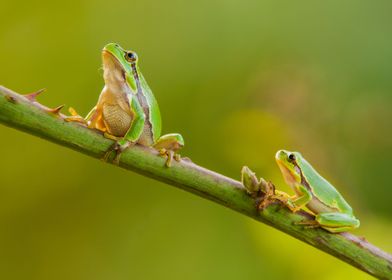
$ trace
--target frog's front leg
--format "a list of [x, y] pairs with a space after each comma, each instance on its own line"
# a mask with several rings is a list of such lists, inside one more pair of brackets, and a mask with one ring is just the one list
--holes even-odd
[[321, 227], [330, 232], [335, 233], [344, 232], [359, 227], [360, 223], [360, 221], [351, 215], [344, 213], [334, 212], [330, 212], [328, 213], [321, 213], [317, 215], [315, 220], [319, 225]]
[[153, 146], [154, 148], [158, 150], [161, 156], [167, 157], [166, 164], [167, 167], [170, 167], [172, 162], [173, 158], [177, 161], [180, 161], [181, 157], [176, 152], [184, 146], [184, 140], [181, 134], [173, 133], [171, 134], [167, 134], [160, 137]]
[[307, 203], [311, 201], [312, 197], [312, 195], [306, 187], [300, 184], [296, 184], [294, 187], [297, 194], [293, 197], [282, 197], [281, 201], [293, 212], [296, 212], [306, 205]]
[[[88, 124], [88, 117], [84, 118], [78, 114], [76, 110], [74, 108], [70, 107], [69, 108], [68, 110], [71, 115], [72, 116], [68, 116], [63, 119], [67, 122], [78, 122], [83, 124], [87, 126]], [[95, 111], [96, 108], [95, 107], [91, 110], [94, 111]]]

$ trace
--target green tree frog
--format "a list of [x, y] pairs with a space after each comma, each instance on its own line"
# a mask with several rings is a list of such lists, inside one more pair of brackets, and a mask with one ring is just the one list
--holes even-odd
[[276, 153], [275, 158], [286, 183], [295, 191], [296, 195], [287, 200], [287, 206], [294, 212], [305, 206], [315, 214], [315, 220], [301, 222], [300, 224], [306, 224], [310, 226], [319, 226], [330, 232], [335, 233], [347, 231], [359, 227], [360, 222], [353, 214], [353, 210], [338, 191], [311, 166], [303, 157], [300, 153], [281, 150]]
[[70, 111], [73, 116], [66, 119], [69, 121], [76, 121], [85, 123], [90, 128], [98, 129], [103, 132], [105, 137], [115, 140], [116, 144], [106, 152], [104, 159], [107, 160], [114, 149], [117, 153], [114, 162], [118, 163], [121, 152], [130, 146], [137, 143], [144, 146], [149, 146], [153, 147], [159, 151], [160, 155], [167, 157], [166, 165], [170, 166], [173, 158], [179, 161], [180, 157], [175, 152], [185, 145], [183, 138], [180, 134], [174, 133], [161, 136], [161, 116], [157, 101], [142, 74], [139, 67], [137, 54], [133, 51], [129, 51], [122, 49], [117, 43], [109, 43], [102, 49], [103, 75], [105, 85], [100, 95], [96, 105], [85, 118], [80, 117], [71, 107]]

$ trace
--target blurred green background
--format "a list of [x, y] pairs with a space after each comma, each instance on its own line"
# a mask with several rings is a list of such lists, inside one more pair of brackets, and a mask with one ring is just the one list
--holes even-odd
[[[186, 145], [182, 152], [196, 163], [234, 178], [239, 178], [241, 166], [246, 164], [266, 179], [272, 180], [282, 189], [287, 191], [274, 160], [276, 150], [283, 148], [300, 151], [320, 172], [336, 185], [353, 207], [362, 224], [355, 233], [388, 251], [392, 252], [392, 189], [390, 181], [392, 150], [392, 22], [390, 1], [252, 1], [248, 0], [194, 1], [46, 1], [2, 1], [1, 6], [0, 29], [0, 83], [21, 93], [28, 93], [44, 87], [49, 90], [38, 99], [49, 107], [66, 103], [85, 115], [94, 105], [103, 85], [100, 52], [105, 44], [113, 41], [138, 52], [141, 68], [161, 107], [164, 133], [179, 132], [185, 137]], [[367, 275], [338, 260], [271, 228], [215, 204], [148, 178], [116, 168], [78, 153], [0, 125], [0, 279], [306, 279], [312, 277], [319, 279], [370, 279]]]

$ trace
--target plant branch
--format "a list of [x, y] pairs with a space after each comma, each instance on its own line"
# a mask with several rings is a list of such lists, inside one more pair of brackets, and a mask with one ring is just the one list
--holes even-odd
[[[294, 223], [312, 217], [302, 210], [294, 214], [277, 202], [268, 206], [262, 211], [256, 210], [256, 200], [248, 195], [240, 182], [206, 169], [186, 160], [174, 161], [169, 169], [165, 167], [165, 159], [159, 156], [155, 150], [137, 145], [122, 153], [120, 167], [133, 171], [177, 187], [220, 204], [254, 219], [267, 224], [338, 258], [376, 277], [383, 279], [392, 279], [392, 256], [371, 244], [364, 239], [348, 233], [334, 234], [329, 233], [322, 229], [308, 229]], [[114, 141], [102, 137], [101, 133], [74, 122], [66, 122], [63, 115], [40, 104], [35, 100], [36, 94], [22, 96], [0, 85], [0, 122], [4, 124], [70, 148], [96, 158], [101, 158]]]

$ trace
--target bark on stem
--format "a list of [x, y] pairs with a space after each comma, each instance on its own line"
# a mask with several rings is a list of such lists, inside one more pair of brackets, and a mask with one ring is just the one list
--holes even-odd
[[[267, 224], [342, 260], [376, 277], [383, 279], [392, 279], [392, 256], [371, 244], [364, 239], [348, 233], [334, 234], [329, 233], [322, 229], [308, 229], [294, 223], [310, 216], [302, 210], [294, 214], [278, 203], [270, 204], [263, 212], [256, 211], [256, 201], [247, 194], [240, 182], [204, 168], [189, 161], [173, 162], [171, 169], [165, 167], [165, 159], [158, 156], [155, 150], [139, 146], [135, 146], [123, 153], [121, 157], [120, 167], [157, 179], [220, 204], [254, 219]], [[0, 85], [0, 122], [4, 124], [70, 148], [96, 158], [101, 158], [107, 149], [113, 144], [111, 140], [104, 138], [101, 133], [87, 128], [77, 123], [64, 122], [64, 115], [56, 113], [56, 109], [51, 112], [47, 108], [35, 101], [36, 95], [22, 96]]]

